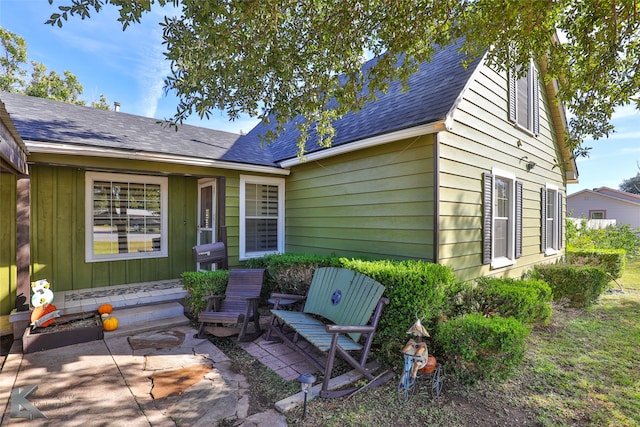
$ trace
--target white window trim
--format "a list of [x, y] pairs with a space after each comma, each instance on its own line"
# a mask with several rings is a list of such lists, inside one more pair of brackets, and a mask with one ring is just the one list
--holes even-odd
[[[240, 185], [239, 196], [240, 202], [239, 225], [239, 260], [245, 260], [260, 257], [271, 254], [280, 253], [284, 253], [284, 233], [285, 215], [284, 211], [285, 205], [284, 201], [285, 195], [285, 182], [284, 178], [265, 177], [245, 175], [240, 175]], [[277, 231], [277, 251], [246, 252], [246, 223], [245, 188], [246, 184], [274, 185], [278, 187], [278, 208]]]
[[[85, 175], [85, 262], [89, 263], [94, 262], [115, 261], [137, 259], [157, 258], [168, 257], [168, 178], [154, 176], [112, 173], [92, 172], [87, 171]], [[117, 181], [130, 182], [160, 185], [161, 201], [161, 250], [159, 251], [129, 253], [125, 254], [94, 255], [93, 246], [94, 241], [93, 236], [93, 193], [94, 181]]]
[[[559, 248], [559, 240], [561, 237], [559, 231], [559, 222], [558, 211], [556, 211], [554, 224], [553, 231], [554, 238], [557, 239], [555, 242]], [[553, 248], [554, 242], [547, 242], [547, 246], [545, 249], [545, 256], [557, 255], [560, 251], [557, 249]], [[556, 185], [547, 183], [545, 186], [545, 191], [547, 192], [550, 190], [556, 192], [556, 203], [558, 202], [559, 194], [559, 187]], [[544, 218], [545, 222], [547, 219], [549, 214], [550, 213], [546, 212], [546, 218]], [[556, 209], [559, 209], [559, 206], [556, 206]]]
[[[510, 226], [508, 232], [509, 243], [508, 244], [508, 257], [495, 257], [494, 252], [495, 244], [492, 243], [491, 263], [490, 265], [492, 269], [501, 268], [514, 265], [516, 261], [515, 254], [515, 230], [515, 218], [516, 178], [515, 174], [496, 168], [492, 168], [492, 175], [494, 176], [494, 180], [492, 192], [492, 204], [495, 206], [496, 191], [495, 186], [496, 177], [504, 178], [511, 181], [510, 192], [511, 204], [510, 202], [509, 210]], [[493, 225], [491, 239], [493, 240], [495, 236], [495, 225]], [[492, 220], [493, 222], [495, 218], [495, 211]]]

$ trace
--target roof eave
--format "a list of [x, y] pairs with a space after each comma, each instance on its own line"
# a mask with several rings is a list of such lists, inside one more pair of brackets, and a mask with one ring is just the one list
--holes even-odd
[[298, 157], [282, 160], [279, 164], [282, 168], [289, 168], [310, 161], [315, 161], [368, 148], [422, 135], [436, 133], [445, 130], [445, 120], [439, 120], [437, 121], [408, 128], [372, 137], [354, 141], [337, 146], [307, 154], [302, 158]]
[[147, 161], [204, 167], [208, 167], [246, 172], [271, 174], [280, 175], [289, 175], [290, 171], [277, 167], [239, 163], [197, 157], [183, 156], [160, 153], [155, 153], [140, 151], [112, 149], [68, 144], [52, 143], [36, 141], [25, 141], [25, 144], [31, 153], [46, 154], [56, 154], [61, 155], [112, 158]]

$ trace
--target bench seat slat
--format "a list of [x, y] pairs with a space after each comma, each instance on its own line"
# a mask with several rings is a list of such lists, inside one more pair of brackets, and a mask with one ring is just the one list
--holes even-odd
[[[330, 348], [333, 334], [327, 332], [324, 324], [320, 321], [302, 313], [282, 310], [272, 310], [272, 313], [301, 335], [303, 338], [322, 351], [328, 351]], [[361, 345], [355, 342], [347, 336], [341, 334], [338, 339], [338, 344], [344, 349], [348, 351], [356, 351], [362, 349]]]

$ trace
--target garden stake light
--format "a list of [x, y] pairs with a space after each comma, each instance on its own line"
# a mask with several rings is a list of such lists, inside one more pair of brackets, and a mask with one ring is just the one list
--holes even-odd
[[303, 414], [302, 418], [304, 419], [306, 417], [307, 401], [307, 397], [310, 390], [313, 384], [316, 380], [316, 377], [311, 374], [306, 373], [302, 374], [298, 377], [298, 380], [301, 384], [302, 392], [304, 393]]

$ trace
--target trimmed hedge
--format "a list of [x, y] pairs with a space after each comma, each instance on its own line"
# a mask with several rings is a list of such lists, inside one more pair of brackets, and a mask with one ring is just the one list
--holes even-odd
[[189, 295], [185, 297], [185, 305], [193, 317], [197, 318], [198, 314], [206, 308], [205, 296], [216, 295], [224, 295], [228, 281], [229, 273], [227, 270], [218, 270], [214, 271], [184, 272], [181, 276], [183, 288], [189, 292]]
[[587, 307], [594, 303], [603, 292], [607, 289], [609, 280], [604, 270], [600, 268], [586, 266], [565, 264], [550, 264], [548, 265], [538, 265], [534, 267], [531, 274], [532, 278], [543, 280], [551, 286], [553, 293], [554, 301], [559, 301], [565, 299], [574, 307]]
[[525, 338], [530, 334], [530, 328], [518, 320], [512, 317], [485, 317], [479, 313], [471, 313], [442, 323], [434, 337], [435, 344], [442, 350], [447, 362], [447, 370], [451, 369], [461, 380], [472, 384], [480, 380], [500, 380], [508, 378], [514, 369], [522, 363], [525, 351]]
[[566, 251], [566, 263], [576, 265], [583, 265], [601, 268], [614, 279], [622, 277], [626, 265], [627, 253], [625, 249], [581, 249], [569, 246]]
[[550, 286], [542, 280], [519, 280], [508, 278], [485, 278], [478, 278], [474, 294], [479, 310], [486, 316], [498, 314], [503, 317], [513, 317], [526, 324], [548, 324], [551, 317], [552, 311], [550, 304], [552, 300], [552, 292]]

